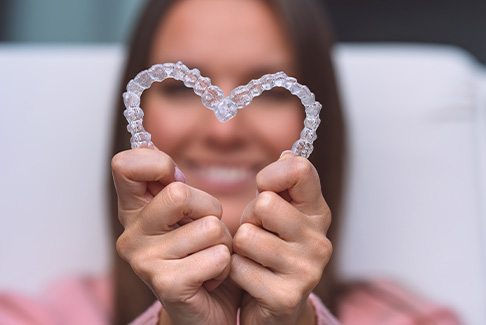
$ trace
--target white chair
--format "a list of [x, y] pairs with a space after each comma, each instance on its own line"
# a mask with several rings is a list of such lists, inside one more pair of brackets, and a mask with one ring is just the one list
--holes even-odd
[[[339, 266], [345, 278], [366, 277], [391, 277], [431, 299], [453, 306], [468, 324], [486, 324], [486, 247], [484, 238], [486, 233], [486, 71], [465, 52], [451, 47], [394, 44], [390, 45], [340, 45], [336, 51], [336, 59], [349, 128], [350, 156], [342, 239], [339, 245]], [[2, 175], [0, 201], [1, 213], [0, 240], [0, 288], [35, 294], [48, 282], [68, 274], [106, 272], [109, 266], [110, 249], [108, 235], [105, 183], [109, 170], [108, 137], [115, 93], [124, 51], [118, 46], [4, 46], [0, 47], [1, 149], [0, 168]]]

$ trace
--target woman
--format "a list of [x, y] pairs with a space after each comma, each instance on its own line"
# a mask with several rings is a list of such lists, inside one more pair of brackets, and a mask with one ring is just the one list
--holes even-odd
[[[233, 88], [265, 73], [283, 70], [311, 88], [325, 108], [324, 121], [316, 147], [327, 152], [327, 159], [316, 149], [314, 162], [323, 172], [321, 178], [331, 194], [326, 198], [336, 210], [339, 197], [343, 146], [341, 117], [330, 57], [330, 43], [328, 31], [313, 3], [249, 1], [185, 1], [173, 3], [154, 2], [147, 7], [136, 35], [144, 35], [134, 39], [128, 60], [124, 83], [151, 64], [181, 60], [189, 66], [199, 68], [227, 93]], [[290, 219], [303, 218], [303, 212], [287, 206], [288, 202], [266, 190], [280, 180], [271, 178], [264, 184], [259, 184], [261, 193], [255, 201], [255, 179], [258, 171], [266, 166], [270, 176], [281, 169], [271, 170], [271, 163], [298, 138], [303, 124], [303, 110], [298, 102], [285, 94], [272, 92], [265, 94], [227, 123], [220, 124], [181, 83], [165, 82], [149, 90], [142, 103], [145, 113], [145, 127], [152, 134], [155, 145], [174, 160], [187, 177], [187, 183], [212, 195], [207, 200], [223, 206], [222, 226], [228, 229], [227, 245], [231, 251], [239, 239], [248, 237], [260, 229], [262, 237], [269, 234], [268, 229], [248, 227], [248, 222], [240, 225], [240, 217], [247, 204], [254, 200], [257, 207], [266, 204], [276, 208], [284, 205]], [[307, 172], [303, 177], [312, 189], [308, 196], [290, 191], [312, 206], [301, 210], [317, 216], [315, 223], [309, 223], [309, 228], [318, 231], [301, 237], [293, 254], [303, 257], [318, 242], [322, 243], [309, 259], [307, 264], [291, 272], [300, 273], [301, 283], [289, 283], [302, 295], [296, 298], [299, 311], [311, 306], [306, 303], [308, 294], [316, 285], [323, 271], [324, 263], [330, 256], [330, 245], [324, 235], [329, 223], [329, 210], [320, 193], [319, 179], [309, 162], [292, 157], [284, 173], [301, 168]], [[128, 229], [118, 242], [119, 251], [148, 283], [156, 275], [147, 270], [148, 266], [137, 265], [133, 260], [140, 258], [130, 241], [133, 236], [130, 219], [126, 225]], [[120, 311], [128, 311], [133, 301], [133, 288], [125, 287], [130, 271], [120, 260], [117, 265], [117, 283]], [[120, 118], [114, 153], [126, 148], [129, 142], [123, 122]], [[115, 178], [128, 170], [123, 165], [133, 152], [115, 156], [113, 165]], [[119, 319], [128, 320], [141, 311], [153, 297], [144, 287], [140, 287], [141, 295], [147, 296], [147, 301], [131, 314]], [[131, 198], [123, 195], [123, 182], [116, 182], [122, 210], [124, 201], [131, 202]], [[233, 254], [232, 264], [255, 262], [245, 250], [243, 263], [238, 260], [239, 254]], [[183, 233], [197, 242], [197, 234], [204, 235], [199, 226], [193, 225], [195, 233]], [[140, 152], [137, 160], [149, 161], [154, 152]], [[177, 246], [182, 236], [166, 244], [167, 247]], [[171, 195], [171, 185], [158, 195], [163, 202], [165, 191]], [[167, 288], [155, 289], [151, 286], [157, 296], [163, 295]], [[263, 249], [273, 244], [262, 241], [256, 247]], [[162, 153], [151, 158], [165, 164]], [[212, 244], [206, 243], [190, 252], [203, 254], [202, 246]], [[192, 194], [199, 197], [201, 193], [188, 186]], [[151, 250], [148, 246], [138, 247], [138, 252]], [[179, 184], [175, 191], [189, 191]], [[267, 290], [278, 283], [274, 283], [261, 287]], [[225, 268], [221, 276], [225, 278], [230, 271]], [[302, 276], [307, 267], [311, 276]], [[289, 263], [292, 255], [286, 251], [281, 255], [289, 255]], [[239, 268], [226, 266], [234, 272]], [[120, 236], [121, 229], [117, 229], [116, 236]], [[297, 228], [290, 231], [298, 235]], [[239, 275], [232, 274], [236, 282]], [[263, 273], [255, 272], [253, 278]], [[142, 219], [131, 215], [131, 219]]]
[[[368, 283], [350, 285], [339, 294], [331, 259], [331, 247], [338, 219], [344, 157], [344, 137], [342, 118], [330, 55], [331, 47], [330, 30], [321, 9], [315, 1], [205, 0], [160, 1], [151, 0], [142, 14], [131, 44], [120, 94], [130, 79], [154, 63], [182, 61], [191, 67], [196, 67], [227, 93], [235, 87], [269, 72], [283, 71], [309, 86], [323, 106], [322, 123], [310, 162], [284, 151], [298, 138], [302, 126], [303, 110], [299, 103], [285, 92], [267, 92], [223, 125], [200, 104], [200, 100], [180, 83], [168, 81], [153, 86], [143, 97], [144, 123], [157, 149], [128, 150], [129, 138], [120, 102], [115, 113], [113, 174], [118, 196], [113, 192], [112, 216], [114, 240], [122, 259], [115, 257], [113, 287], [108, 279], [81, 279], [55, 286], [49, 298], [38, 301], [15, 296], [0, 296], [0, 323], [13, 324], [81, 323], [86, 324], [126, 323], [138, 317], [138, 323], [234, 323], [239, 312], [240, 323], [333, 323], [334, 319], [311, 291], [317, 292], [325, 305], [337, 314], [339, 319], [348, 324], [438, 323], [455, 319], [448, 312], [423, 303], [391, 285]], [[333, 210], [333, 226], [329, 232], [330, 210]], [[113, 293], [114, 301], [107, 295]]]
[[[200, 247], [192, 247], [182, 255], [208, 254], [218, 244], [226, 244], [228, 249], [223, 269], [213, 271], [216, 279], [204, 278], [206, 286], [223, 288], [229, 278], [237, 284], [229, 288], [236, 290], [235, 301], [225, 316], [229, 319], [209, 322], [222, 323], [234, 318], [235, 307], [254, 304], [254, 296], [248, 295], [239, 303], [242, 288], [263, 299], [262, 294], [279, 285], [279, 290], [293, 302], [282, 301], [282, 305], [296, 304], [294, 312], [274, 310], [272, 305], [265, 312], [278, 315], [276, 322], [281, 323], [280, 315], [293, 320], [313, 318], [312, 306], [307, 303], [307, 297], [320, 278], [331, 249], [325, 234], [330, 220], [329, 209], [320, 192], [319, 178], [308, 160], [294, 158], [280, 160], [286, 167], [271, 165], [297, 139], [302, 128], [303, 110], [291, 96], [273, 92], [264, 95], [226, 124], [220, 124], [182, 84], [167, 81], [149, 90], [143, 101], [146, 128], [152, 135], [154, 143], [163, 153], [149, 150], [123, 153], [114, 157], [114, 174], [119, 196], [119, 206], [123, 212], [134, 198], [124, 192], [126, 173], [137, 173], [140, 166], [146, 172], [161, 164], [170, 166], [166, 172], [170, 174], [176, 164], [186, 175], [188, 185], [162, 183], [166, 188], [159, 193], [159, 188], [150, 193], [154, 200], [171, 201], [170, 196], [197, 196], [196, 202], [214, 206], [220, 204], [224, 212], [202, 209], [192, 223], [147, 241], [157, 241], [159, 246], [177, 246], [186, 238], [197, 243], [199, 236], [207, 236], [196, 223], [206, 220], [203, 216], [214, 214], [224, 221], [212, 226], [227, 229], [227, 236], [219, 241], [201, 243]], [[342, 148], [342, 127], [329, 50], [327, 30], [312, 6], [308, 3], [248, 1], [183, 1], [169, 4], [154, 1], [148, 8], [136, 35], [145, 36], [134, 40], [124, 83], [140, 70], [155, 63], [181, 60], [190, 66], [197, 67], [228, 93], [233, 88], [265, 73], [284, 70], [309, 86], [326, 108], [325, 118], [331, 119], [332, 127], [323, 126], [319, 139], [334, 139], [316, 145], [331, 152], [323, 168], [329, 171], [323, 181], [332, 184], [335, 197], [339, 194]], [[151, 259], [143, 253], [152, 250], [157, 257], [169, 253], [144, 244], [136, 246], [133, 241], [140, 243], [141, 233], [136, 230], [135, 221], [155, 217], [122, 212], [120, 218], [127, 229], [118, 241], [119, 252], [165, 304], [167, 310], [184, 311], [179, 303], [172, 306], [167, 301], [177, 300], [173, 295], [165, 296], [170, 289], [156, 282], [168, 282], [155, 270], [170, 263], [156, 266], [157, 258], [143, 266], [136, 261]], [[263, 220], [274, 216], [255, 216], [255, 210], [269, 209], [281, 209], [282, 223], [269, 230], [258, 226]], [[274, 187], [286, 178], [279, 179], [277, 173], [289, 174], [293, 170], [303, 170], [293, 181], [308, 184], [297, 189]], [[278, 252], [288, 258], [288, 265], [300, 255], [299, 268], [292, 269], [283, 264], [271, 275], [268, 270], [276, 267], [268, 258]], [[236, 270], [252, 268], [251, 277], [268, 276], [268, 286], [255, 287]], [[303, 29], [296, 32], [295, 43], [288, 37], [281, 16], [287, 16], [288, 23]], [[125, 127], [120, 127], [116, 138], [119, 144], [114, 151], [118, 152], [128, 144]], [[188, 273], [194, 266], [181, 257], [178, 261], [182, 266], [174, 266], [174, 272]], [[271, 231], [292, 233], [286, 242], [282, 236], [269, 236]], [[178, 209], [196, 211], [196, 206], [177, 202]], [[255, 179], [261, 168], [259, 194], [255, 200]], [[170, 182], [167, 175], [144, 174], [140, 180], [161, 177]], [[119, 296], [123, 297], [125, 278], [119, 274]], [[240, 216], [248, 203], [247, 216], [252, 222], [240, 222]], [[290, 203], [275, 193], [288, 190]], [[242, 319], [256, 313], [241, 308]], [[295, 280], [283, 277], [283, 269], [294, 274]], [[303, 229], [283, 229], [291, 224], [290, 219]], [[267, 246], [268, 250], [260, 256], [251, 256], [250, 250], [262, 252]], [[270, 263], [268, 268], [259, 269], [253, 263]], [[268, 296], [266, 302], [279, 300], [275, 293]], [[146, 163], [131, 167], [130, 159]], [[119, 263], [118, 272], [130, 273]], [[133, 287], [126, 294], [133, 302]], [[150, 209], [150, 202], [147, 207], [137, 206], [135, 210]], [[228, 260], [231, 250], [240, 252]], [[164, 214], [163, 209], [154, 209], [154, 214]], [[170, 270], [164, 275], [174, 281]], [[202, 259], [211, 265], [219, 261]], [[298, 293], [298, 297], [290, 297], [289, 291]], [[314, 157], [323, 159], [322, 155], [317, 151]], [[304, 17], [310, 24], [297, 20]], [[195, 319], [203, 312], [197, 309]], [[294, 11], [305, 13], [300, 18]], [[153, 300], [152, 295], [147, 293], [147, 300]], [[247, 241], [253, 242], [255, 246], [249, 247]], [[178, 283], [178, 287], [184, 288], [185, 283]], [[307, 62], [302, 67], [296, 62]], [[121, 319], [131, 319], [133, 314]]]

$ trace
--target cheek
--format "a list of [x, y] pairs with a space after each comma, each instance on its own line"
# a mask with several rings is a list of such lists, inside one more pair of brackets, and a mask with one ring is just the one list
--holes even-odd
[[260, 107], [253, 109], [250, 107], [245, 113], [245, 118], [253, 127], [254, 132], [258, 134], [260, 139], [266, 146], [270, 150], [278, 156], [284, 150], [290, 149], [292, 145], [299, 137], [303, 126], [304, 114], [300, 107], [294, 104], [286, 104], [278, 107], [265, 109]]
[[148, 93], [146, 97], [143, 101], [144, 113], [144, 126], [147, 131], [151, 133], [154, 144], [161, 150], [172, 156], [177, 155], [177, 149], [181, 149], [183, 143], [186, 143], [194, 137], [197, 124], [199, 117], [194, 107], [189, 103], [183, 107], [176, 105], [155, 95]]

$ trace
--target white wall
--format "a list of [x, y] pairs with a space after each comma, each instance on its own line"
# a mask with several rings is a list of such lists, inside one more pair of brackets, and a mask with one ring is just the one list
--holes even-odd
[[[485, 213], [485, 101], [479, 100], [478, 68], [466, 53], [446, 47], [393, 46], [348, 46], [338, 48], [336, 60], [346, 106], [346, 118], [349, 126], [350, 152], [349, 178], [340, 255], [340, 267], [345, 278], [389, 276], [431, 299], [454, 306], [468, 324], [486, 324], [486, 299], [484, 234], [486, 230]], [[109, 172], [108, 137], [117, 80], [123, 52], [118, 46], [52, 47], [2, 46], [0, 50], [0, 136], [3, 146], [0, 152], [0, 170], [2, 174], [0, 193], [0, 289], [36, 293], [48, 282], [67, 274], [107, 272], [110, 250], [107, 238], [105, 183]]]

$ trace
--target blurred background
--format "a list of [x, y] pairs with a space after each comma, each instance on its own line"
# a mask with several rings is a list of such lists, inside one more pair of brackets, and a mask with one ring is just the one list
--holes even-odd
[[[459, 46], [474, 54], [481, 62], [486, 63], [486, 1], [481, 0], [324, 0], [322, 2], [328, 7], [338, 40], [344, 42], [419, 42], [439, 44], [450, 44]], [[133, 21], [144, 1], [140, 0], [106, 0], [102, 1], [90, 0], [80, 1], [66, 0], [0, 0], [0, 42], [64, 43], [105, 43], [122, 42], [126, 39]]]
[[[392, 279], [433, 301], [452, 306], [467, 324], [486, 324], [486, 148], [486, 0], [324, 0], [334, 25], [338, 44], [335, 55], [338, 80], [343, 99], [349, 144], [348, 182], [343, 215], [343, 242], [338, 244], [341, 273], [345, 279], [383, 277]], [[0, 222], [0, 288], [36, 295], [50, 282], [68, 274], [103, 273], [108, 271], [112, 248], [107, 236], [106, 187], [109, 176], [109, 129], [114, 115], [114, 100], [120, 97], [116, 88], [125, 53], [124, 45], [144, 0], [0, 0], [0, 137], [4, 145], [0, 153]]]

